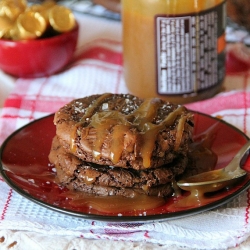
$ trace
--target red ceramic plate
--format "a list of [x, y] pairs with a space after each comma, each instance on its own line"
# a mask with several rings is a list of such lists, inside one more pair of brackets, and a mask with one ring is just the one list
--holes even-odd
[[[144, 209], [131, 209], [121, 213], [97, 210], [85, 205], [74, 203], [70, 194], [65, 188], [61, 188], [56, 184], [55, 179], [56, 174], [53, 167], [48, 160], [48, 155], [50, 150], [52, 139], [55, 134], [55, 127], [53, 123], [53, 115], [51, 115], [34, 121], [18, 130], [8, 137], [1, 147], [1, 163], [0, 168], [1, 174], [5, 180], [13, 189], [26, 198], [47, 208], [70, 215], [88, 219], [107, 221], [127, 221], [159, 221], [187, 216], [208, 210], [224, 204], [248, 188], [250, 184], [250, 178], [248, 174], [245, 179], [233, 186], [207, 195], [202, 203], [198, 201], [190, 204], [183, 202], [188, 197], [188, 192], [184, 192], [178, 197], [171, 197], [163, 204], [156, 208]], [[224, 168], [238, 151], [248, 140], [247, 136], [234, 127], [218, 119], [199, 113], [195, 113], [195, 134], [198, 135], [207, 130], [213, 125], [215, 138], [212, 149], [218, 156], [218, 160], [216, 168]]]

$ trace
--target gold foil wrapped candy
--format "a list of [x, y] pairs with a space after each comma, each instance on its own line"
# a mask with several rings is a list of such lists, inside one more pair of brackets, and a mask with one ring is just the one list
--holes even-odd
[[26, 8], [26, 1], [24, 0], [0, 0], [0, 38], [9, 38], [10, 34], [10, 31], [14, 25], [14, 23], [17, 18]]
[[46, 1], [41, 4], [27, 5], [27, 2], [24, 0], [0, 0], [0, 38], [6, 39], [17, 40], [32, 39], [36, 39], [40, 37], [44, 37], [54, 35], [60, 33], [69, 31], [75, 27], [76, 22], [73, 14], [71, 10], [61, 5], [57, 5], [54, 1]]
[[37, 37], [41, 37], [42, 35], [45, 31], [47, 26], [45, 20], [42, 15], [38, 12], [29, 11], [25, 11], [25, 12], [19, 15], [16, 21], [16, 27], [17, 31], [16, 37], [12, 37], [16, 40], [29, 39], [36, 39]]
[[75, 25], [75, 19], [73, 13], [67, 8], [63, 6], [56, 5], [52, 7], [49, 12], [49, 20], [50, 24], [53, 28], [55, 30], [59, 32], [66, 32], [72, 29]]
[[5, 37], [9, 31], [13, 26], [13, 22], [8, 18], [4, 16], [0, 16], [0, 39]]
[[25, 0], [0, 0], [0, 16], [2, 17], [4, 16], [8, 18], [12, 21], [15, 21], [18, 16], [24, 11], [25, 11], [27, 4]]

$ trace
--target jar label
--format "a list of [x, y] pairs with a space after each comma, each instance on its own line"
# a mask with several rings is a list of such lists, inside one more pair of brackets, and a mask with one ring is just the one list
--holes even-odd
[[168, 94], [196, 94], [199, 92], [204, 91], [222, 82], [225, 74], [225, 38], [226, 16], [226, 6], [224, 1], [222, 4], [203, 12], [182, 16], [155, 16], [157, 64], [157, 86], [158, 94], [163, 95]]

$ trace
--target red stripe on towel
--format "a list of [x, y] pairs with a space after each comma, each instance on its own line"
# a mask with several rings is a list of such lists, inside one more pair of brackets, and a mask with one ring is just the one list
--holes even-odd
[[4, 220], [6, 212], [7, 212], [9, 205], [10, 202], [12, 197], [13, 190], [11, 189], [10, 188], [7, 199], [4, 206], [1, 216], [1, 220]]

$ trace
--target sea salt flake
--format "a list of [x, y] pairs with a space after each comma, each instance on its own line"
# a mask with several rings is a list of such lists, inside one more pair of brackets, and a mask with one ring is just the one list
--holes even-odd
[[82, 113], [83, 112], [82, 108], [78, 107], [75, 107], [74, 111], [76, 112], [74, 113], [79, 113], [77, 112]]
[[107, 104], [109, 103], [103, 103], [102, 106], [102, 110], [107, 110], [109, 105]]

